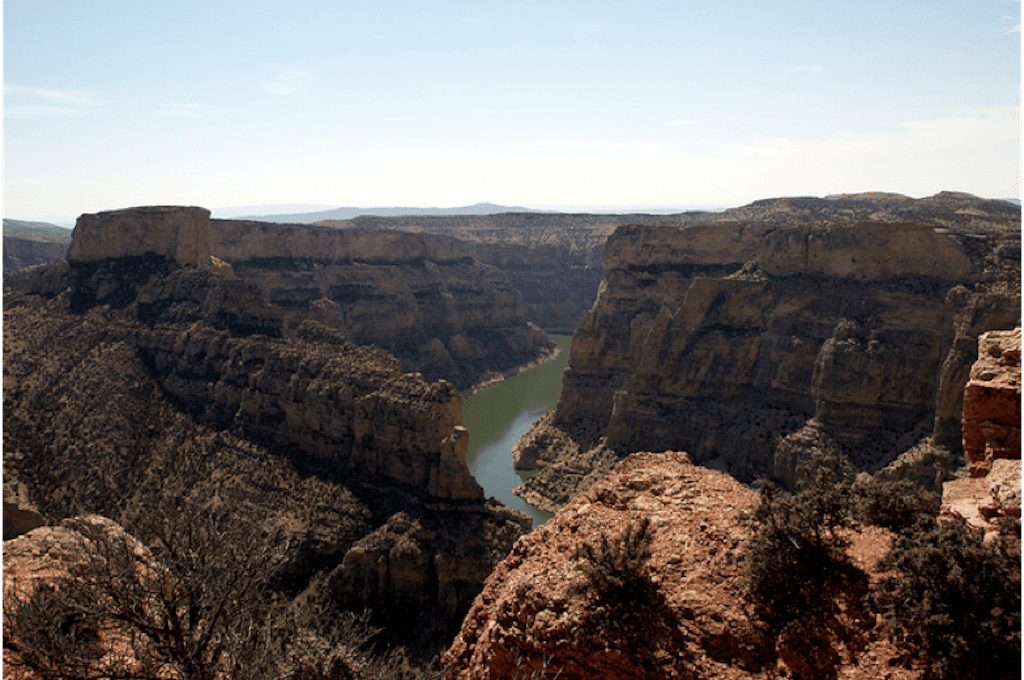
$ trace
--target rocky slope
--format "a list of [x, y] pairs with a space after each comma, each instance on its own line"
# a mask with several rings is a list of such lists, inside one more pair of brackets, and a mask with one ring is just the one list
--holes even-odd
[[462, 390], [546, 355], [553, 348], [542, 331], [528, 323], [522, 297], [498, 268], [478, 263], [470, 249], [457, 240], [441, 236], [388, 232], [370, 234], [308, 225], [286, 225], [211, 219], [205, 208], [149, 207], [80, 216], [68, 257], [71, 268], [72, 305], [126, 304], [135, 288], [153, 272], [172, 266], [217, 264], [224, 272], [258, 284], [271, 304], [281, 310], [287, 327], [294, 330], [306, 319], [314, 319], [357, 344], [376, 344], [393, 352], [407, 370], [420, 372], [429, 380], [445, 378]]
[[123, 250], [78, 269], [86, 250], [80, 247], [68, 263], [60, 262], [9, 275], [4, 292], [4, 428], [5, 490], [19, 490], [16, 502], [51, 520], [92, 511], [119, 521], [153, 499], [182, 497], [253, 524], [254, 531], [271, 531], [289, 546], [289, 558], [278, 576], [284, 590], [295, 594], [314, 581], [352, 608], [373, 607], [390, 628], [415, 634], [419, 614], [444, 623], [458, 621], [492, 568], [529, 524], [529, 519], [485, 498], [465, 466], [466, 436], [461, 424], [461, 395], [449, 382], [428, 383], [382, 349], [351, 344], [336, 331], [307, 318], [292, 332], [285, 311], [267, 302], [261, 287], [210, 263], [187, 222], [145, 246], [165, 249], [133, 256], [142, 243], [114, 237], [108, 247]]
[[[691, 464], [685, 453], [634, 453], [606, 477], [564, 507], [549, 522], [518, 541], [513, 550], [488, 579], [446, 657], [452, 680], [479, 680], [518, 677], [601, 678], [753, 678], [786, 677], [797, 671], [804, 677], [838, 677], [860, 679], [920, 677], [920, 673], [901, 668], [880, 620], [858, 620], [854, 612], [831, 632], [845, 629], [849, 636], [828, 639], [829, 654], [809, 655], [806, 647], [771, 638], [746, 598], [739, 555], [750, 530], [738, 517], [757, 503], [757, 495], [728, 475]], [[602, 535], [614, 540], [642, 518], [651, 521], [651, 556], [646, 562], [650, 592], [631, 590], [625, 603], [603, 595], [590, 583], [580, 546], [597, 543]], [[874, 579], [873, 564], [888, 549], [890, 533], [872, 526], [852, 535], [848, 554], [853, 565]]]
[[793, 487], [810, 468], [827, 465], [848, 476], [857, 470], [876, 471], [891, 463], [899, 467], [892, 475], [914, 477], [937, 489], [959, 449], [963, 387], [977, 352], [977, 336], [987, 330], [1016, 327], [1020, 317], [1019, 210], [1016, 222], [978, 232], [905, 222], [846, 222], [841, 215], [829, 226], [763, 222], [727, 222], [679, 227], [621, 226], [606, 242], [603, 283], [593, 308], [580, 318], [559, 403], [519, 445], [518, 467], [540, 469], [518, 492], [530, 502], [552, 511], [584, 488], [623, 455], [632, 451], [687, 450], [696, 462], [726, 470], [743, 481], [770, 475]]

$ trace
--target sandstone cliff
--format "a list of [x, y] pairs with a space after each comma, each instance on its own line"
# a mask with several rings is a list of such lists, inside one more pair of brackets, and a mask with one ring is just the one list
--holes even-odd
[[[750, 529], [739, 517], [757, 503], [757, 495], [728, 475], [691, 464], [685, 453], [634, 453], [605, 478], [574, 499], [544, 525], [517, 541], [511, 553], [488, 579], [445, 658], [453, 680], [480, 680], [517, 677], [602, 678], [755, 678], [801, 676], [863, 679], [921, 677], [921, 673], [899, 667], [896, 650], [885, 639], [884, 627], [872, 621], [851, 621], [848, 639], [829, 639], [831, 667], [820, 666], [807, 673], [809, 659], [799, 645], [777, 644], [746, 598], [740, 555]], [[623, 535], [631, 523], [647, 518], [653, 531], [647, 567], [652, 592], [630, 591], [627, 602], [618, 602], [596, 591], [589, 580], [580, 546]], [[871, 575], [874, 563], [888, 549], [890, 534], [873, 526], [852, 534], [848, 555], [853, 565]]]
[[686, 449], [697, 462], [728, 471], [743, 481], [772, 475], [792, 487], [807, 469], [826, 464], [845, 475], [857, 470], [878, 471], [908, 451], [916, 462], [892, 474], [921, 478], [937, 489], [959, 449], [963, 389], [982, 332], [1020, 323], [1020, 263], [1011, 246], [1019, 243], [1019, 223], [988, 233], [961, 233], [920, 223], [841, 222], [828, 227], [751, 222], [680, 226], [620, 226], [605, 245], [604, 278], [594, 307], [580, 318], [559, 403], [519, 445], [518, 466], [540, 468], [518, 493], [549, 511], [557, 508], [628, 451]]
[[[815, 197], [768, 198], [740, 207], [717, 212], [695, 211], [662, 215], [640, 214], [591, 214], [515, 212], [487, 215], [449, 215], [361, 216], [348, 221], [325, 222], [337, 227], [376, 230], [387, 229], [452, 236], [470, 244], [478, 260], [501, 268], [527, 303], [528, 319], [549, 331], [567, 332], [575, 328], [581, 314], [592, 306], [602, 277], [603, 242], [620, 225], [666, 223], [688, 225], [718, 222], [755, 221], [794, 225], [825, 225], [866, 221], [904, 222], [913, 221], [976, 234], [1004, 230], [1007, 224], [1020, 223], [1020, 207], [1004, 201], [983, 199], [962, 192], [943, 192], [920, 200], [897, 194], [879, 192]], [[1019, 259], [1020, 246], [1019, 242], [1006, 244], [1006, 255]]]
[[103, 303], [122, 306], [134, 297], [134, 290], [154, 272], [166, 272], [178, 266], [216, 267], [260, 286], [270, 303], [281, 310], [288, 329], [294, 330], [306, 319], [316, 320], [357, 344], [376, 344], [395, 353], [407, 371], [419, 371], [429, 380], [444, 378], [464, 390], [484, 380], [535, 360], [552, 350], [545, 334], [527, 322], [523, 298], [498, 268], [478, 263], [467, 245], [449, 237], [391, 232], [369, 233], [318, 226], [211, 220], [206, 209], [152, 206], [81, 216], [67, 257], [71, 268], [72, 303], [76, 308]]
[[971, 368], [970, 377], [965, 389], [963, 412], [963, 443], [967, 465], [966, 474], [943, 485], [943, 513], [982, 528], [991, 533], [998, 531], [998, 520], [1003, 517], [1021, 517], [1021, 461], [1020, 438], [1021, 408], [1021, 334], [1018, 328], [1012, 331], [992, 331], [979, 336], [978, 359]]
[[51, 261], [65, 256], [69, 246], [68, 242], [55, 241], [26, 237], [10, 236], [4, 235], [3, 240], [3, 272], [11, 271]]
[[[289, 333], [285, 311], [267, 302], [261, 287], [215, 266], [178, 266], [173, 257], [192, 258], [194, 240], [185, 232], [170, 240], [175, 255], [104, 258], [72, 291], [56, 292], [50, 284], [68, 264], [56, 263], [12, 275], [4, 295], [4, 477], [25, 491], [22, 497], [51, 521], [87, 510], [117, 519], [131, 513], [148, 499], [176, 495], [251, 523], [256, 531], [273, 531], [290, 549], [278, 578], [286, 592], [299, 592], [319, 573], [318, 585], [352, 608], [374, 607], [384, 625], [414, 634], [416, 616], [428, 612], [444, 625], [458, 620], [492, 568], [529, 524], [528, 518], [486, 499], [465, 465], [466, 437], [461, 424], [461, 396], [452, 384], [404, 372], [402, 364], [383, 349], [351, 344], [337, 331], [308, 319]], [[95, 282], [91, 294], [120, 304], [83, 306], [81, 295]], [[148, 276], [116, 280], [111, 272], [148, 271]], [[409, 522], [421, 528], [413, 532], [395, 529]], [[423, 568], [409, 569], [407, 559]]]

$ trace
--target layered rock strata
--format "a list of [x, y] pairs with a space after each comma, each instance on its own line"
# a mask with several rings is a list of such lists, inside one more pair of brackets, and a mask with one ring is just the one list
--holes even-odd
[[980, 336], [978, 343], [978, 359], [971, 368], [970, 377], [965, 388], [963, 408], [963, 445], [971, 476], [984, 476], [995, 460], [1001, 458], [1020, 459], [1021, 389], [1021, 332], [1018, 328], [1011, 331], [991, 331]]
[[3, 271], [5, 272], [45, 263], [65, 256], [69, 246], [69, 242], [3, 235]]
[[1004, 517], [1021, 517], [1020, 387], [1021, 373], [1020, 359], [1021, 347], [1020, 327], [1010, 331], [992, 331], [979, 336], [978, 358], [971, 368], [969, 381], [965, 387], [963, 413], [963, 444], [967, 465], [966, 474], [944, 484], [942, 513], [994, 533], [999, 531], [998, 520]]
[[879, 470], [926, 439], [939, 446], [959, 448], [963, 385], [977, 353], [977, 336], [987, 330], [1017, 325], [1020, 313], [1019, 266], [999, 255], [1012, 236], [956, 234], [924, 224], [865, 222], [826, 227], [756, 223], [713, 223], [684, 227], [631, 226], [618, 228], [605, 245], [604, 279], [594, 307], [580, 318], [558, 406], [519, 445], [518, 466], [540, 468], [518, 493], [551, 509], [567, 501], [596, 470], [578, 465], [582, 452], [609, 451], [614, 455], [591, 456], [605, 471], [615, 457], [634, 451], [687, 450], [697, 462], [726, 470], [743, 481], [771, 475], [794, 487], [801, 470], [827, 464], [837, 470]]
[[152, 274], [180, 266], [216, 267], [260, 286], [270, 303], [281, 310], [288, 328], [294, 330], [306, 319], [314, 319], [357, 344], [378, 344], [397, 355], [407, 370], [421, 372], [429, 381], [444, 377], [462, 389], [540, 358], [553, 350], [543, 331], [528, 323], [523, 298], [499, 268], [479, 263], [466, 243], [442, 236], [387, 232], [346, 231], [320, 226], [213, 220], [205, 208], [147, 207], [101, 213], [79, 217], [68, 258], [72, 272], [73, 305], [125, 304], [133, 298], [134, 290]]
[[[461, 425], [462, 396], [452, 384], [404, 372], [402, 364], [384, 349], [351, 344], [336, 331], [308, 318], [289, 332], [285, 311], [268, 303], [258, 284], [226, 274], [223, 267], [171, 264], [174, 254], [105, 259], [93, 281], [104, 282], [108, 273], [163, 262], [121, 289], [97, 287], [124, 305], [83, 305], [82, 287], [50, 296], [48, 272], [34, 269], [15, 274], [4, 295], [4, 477], [14, 476], [25, 491], [19, 502], [31, 502], [50, 521], [86, 510], [119, 519], [155, 496], [178, 495], [219, 512], [228, 512], [289, 545], [289, 559], [278, 576], [286, 590], [300, 590], [319, 572], [335, 596], [356, 609], [374, 607], [384, 623], [403, 622], [429, 610], [441, 623], [457, 620], [480, 588], [484, 578], [531, 522], [528, 518], [486, 498], [466, 467], [466, 434]], [[406, 518], [424, 529], [413, 533], [391, 529]], [[177, 238], [173, 251], [189, 253], [188, 238]], [[392, 556], [392, 561], [360, 558], [369, 551]], [[423, 570], [408, 569], [405, 558], [413, 559]], [[353, 583], [376, 583], [375, 588], [354, 587]]]
[[[387, 229], [451, 236], [472, 244], [477, 260], [500, 267], [525, 298], [529, 320], [551, 332], [567, 332], [575, 328], [581, 314], [593, 305], [602, 276], [602, 259], [605, 240], [619, 225], [669, 223], [681, 225], [756, 221], [790, 225], [833, 225], [867, 220], [891, 222], [919, 222], [966, 233], [981, 234], [1003, 231], [1008, 224], [1016, 223], [1019, 232], [1020, 207], [1005, 201], [984, 199], [961, 192], [945, 192], [919, 199], [892, 193], [875, 192], [814, 197], [789, 197], [758, 200], [748, 205], [716, 212], [694, 211], [660, 215], [644, 214], [596, 214], [515, 212], [487, 215], [360, 216], [348, 221], [327, 222], [340, 228]], [[1007, 242], [998, 258], [1020, 263], [1019, 233], [1016, 242]]]

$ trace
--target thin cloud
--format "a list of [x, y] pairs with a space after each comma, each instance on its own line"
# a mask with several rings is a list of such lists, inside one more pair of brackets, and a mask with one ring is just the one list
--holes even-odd
[[293, 67], [277, 67], [269, 79], [258, 81], [265, 91], [271, 94], [282, 96], [296, 94], [305, 90], [316, 80], [311, 73], [304, 69]]
[[670, 121], [670, 125], [681, 126], [692, 126], [701, 124], [704, 121], [701, 119], [677, 119]]
[[819, 74], [825, 71], [824, 65], [819, 64], [810, 65], [791, 67], [786, 68], [786, 73], [800, 73]]
[[76, 115], [97, 104], [92, 97], [80, 93], [14, 84], [4, 84], [4, 106], [6, 118], [27, 118], [45, 116], [65, 116]]
[[205, 115], [205, 111], [202, 105], [195, 103], [173, 102], [164, 102], [159, 105], [159, 112], [163, 115], [175, 117], [197, 118]]
[[640, 140], [618, 141], [580, 140], [564, 140], [560, 141], [535, 142], [526, 144], [525, 146], [543, 147], [549, 148], [608, 153], [620, 153], [640, 155], [652, 155], [658, 153], [661, 147], [655, 142]]

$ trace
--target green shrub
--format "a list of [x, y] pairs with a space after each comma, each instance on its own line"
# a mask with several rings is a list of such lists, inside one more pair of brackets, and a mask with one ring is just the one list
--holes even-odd
[[748, 592], [760, 618], [777, 631], [790, 622], [801, 620], [825, 621], [834, 611], [834, 597], [839, 594], [862, 590], [863, 574], [849, 565], [845, 553], [848, 543], [839, 530], [851, 523], [849, 486], [833, 484], [827, 476], [820, 476], [816, 482], [798, 494], [789, 494], [768, 483], [761, 486], [759, 505], [744, 517], [754, 530], [745, 550]]
[[599, 544], [584, 543], [575, 551], [574, 558], [583, 560], [580, 569], [587, 578], [587, 587], [595, 593], [598, 598], [611, 604], [627, 604], [640, 600], [644, 602], [650, 600], [654, 587], [645, 565], [651, 556], [650, 544], [653, 538], [649, 518], [644, 518], [638, 522], [632, 522], [621, 536], [611, 542], [606, 535], [601, 534]]
[[953, 521], [941, 522], [922, 520], [913, 528], [899, 535], [888, 553], [878, 565], [880, 570], [895, 570], [895, 575], [882, 581], [877, 588], [875, 602], [896, 626], [894, 639], [911, 656], [924, 664], [930, 679], [1019, 678], [1021, 655], [1021, 574], [1019, 522], [1006, 522], [1002, 535], [986, 543], [982, 532]]
[[921, 516], [934, 517], [938, 514], [941, 503], [941, 496], [925, 489], [912, 481], [904, 480], [881, 481], [873, 477], [858, 481], [853, 486], [855, 513], [858, 519], [865, 524], [879, 526], [898, 531], [914, 526]]

